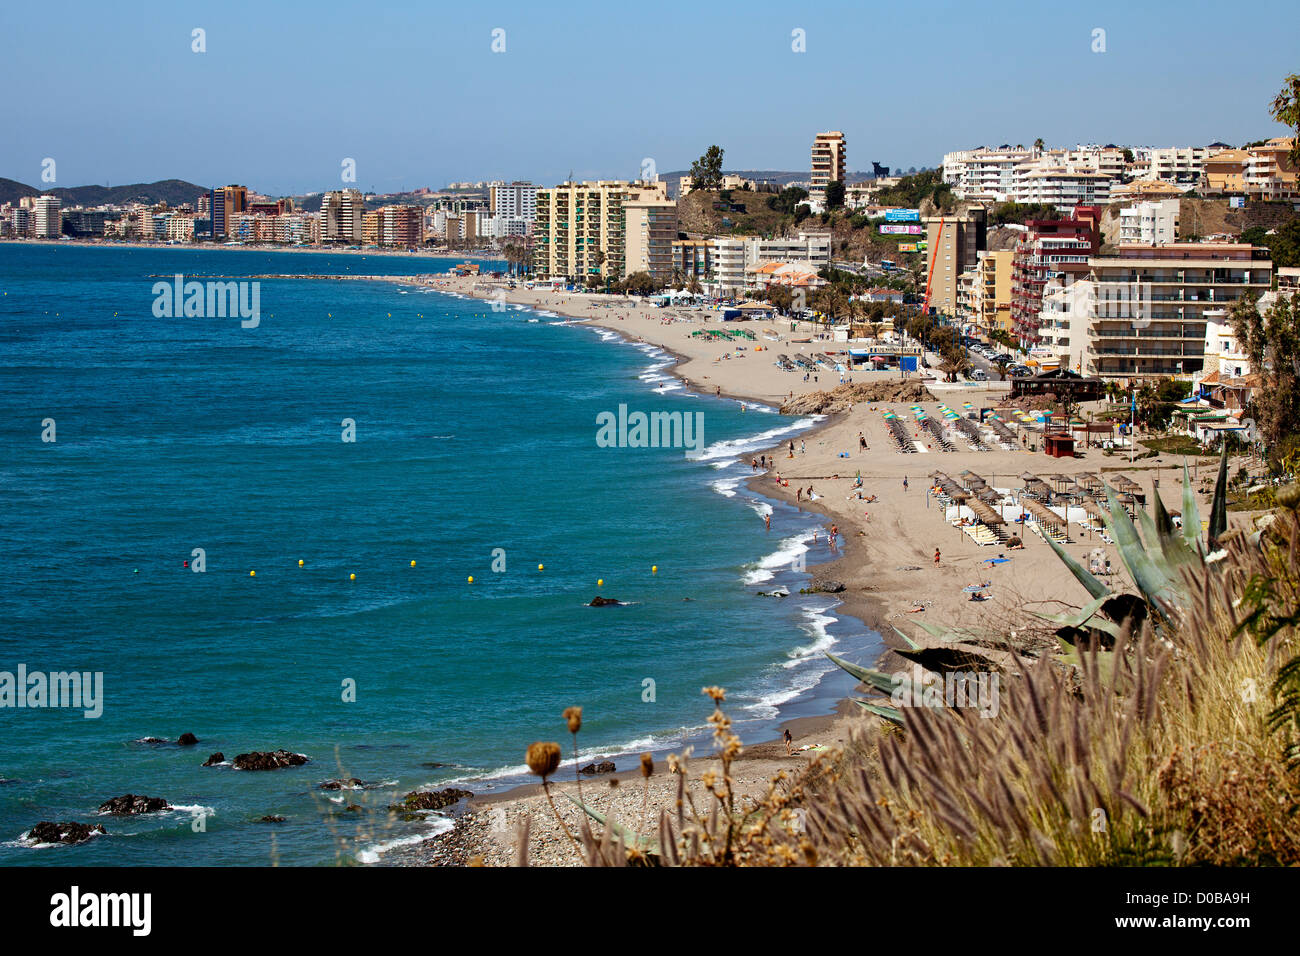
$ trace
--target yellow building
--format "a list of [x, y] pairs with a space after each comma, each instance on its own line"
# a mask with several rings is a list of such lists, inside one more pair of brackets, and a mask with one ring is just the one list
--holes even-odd
[[[565, 277], [581, 281], [592, 277], [614, 281], [626, 275], [626, 212], [623, 206], [634, 193], [646, 213], [645, 222], [648, 230], [650, 223], [647, 202], [653, 199], [667, 200], [666, 185], [662, 183], [636, 183], [624, 181], [567, 182], [555, 187], [538, 189], [534, 225], [533, 270], [539, 278]], [[671, 261], [671, 241], [666, 251]]]
[[660, 183], [633, 186], [624, 202], [625, 222], [625, 248], [624, 275], [645, 271], [659, 282], [666, 284], [672, 282], [675, 263], [672, 247], [678, 236], [677, 204], [668, 198]]

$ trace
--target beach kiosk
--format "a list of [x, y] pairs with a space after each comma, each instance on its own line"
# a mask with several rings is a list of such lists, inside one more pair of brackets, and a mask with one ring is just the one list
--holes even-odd
[[1074, 458], [1075, 440], [1072, 434], [1067, 430], [1047, 430], [1044, 435], [1044, 450], [1048, 456], [1059, 458]]

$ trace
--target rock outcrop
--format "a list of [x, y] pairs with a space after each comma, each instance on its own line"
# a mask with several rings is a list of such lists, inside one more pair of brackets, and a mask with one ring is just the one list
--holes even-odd
[[100, 812], [109, 813], [115, 815], [134, 815], [159, 812], [172, 809], [171, 805], [163, 798], [151, 797], [128, 793], [105, 802], [99, 806]]
[[28, 837], [38, 843], [48, 844], [52, 843], [75, 844], [84, 842], [96, 834], [107, 834], [103, 825], [90, 825], [78, 822], [59, 822], [41, 821], [29, 830]]
[[407, 794], [401, 805], [394, 805], [391, 809], [402, 811], [433, 810], [440, 810], [452, 805], [462, 799], [473, 796], [472, 792], [455, 788], [446, 788], [439, 791], [414, 791]]
[[281, 749], [273, 752], [253, 752], [238, 754], [234, 759], [233, 764], [236, 769], [245, 770], [271, 770], [303, 765], [309, 762], [309, 757]]
[[612, 773], [616, 771], [616, 765], [611, 761], [605, 760], [597, 763], [593, 763], [582, 768], [578, 771], [580, 774], [589, 775]]
[[215, 752], [209, 756], [202, 766], [206, 767], [215, 766], [225, 762], [224, 752]]

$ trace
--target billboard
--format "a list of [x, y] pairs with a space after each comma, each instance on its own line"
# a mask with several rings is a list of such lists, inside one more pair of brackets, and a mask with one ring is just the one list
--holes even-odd
[[1245, 208], [1246, 202], [1245, 197], [1230, 197], [1229, 202], [1230, 208]]
[[919, 209], [890, 209], [885, 211], [885, 218], [887, 222], [919, 222]]
[[881, 234], [924, 235], [924, 228], [919, 224], [896, 224], [882, 224], [878, 227]]
[[901, 253], [914, 253], [918, 251], [918, 243], [914, 242], [900, 242], [898, 246], [898, 251]]

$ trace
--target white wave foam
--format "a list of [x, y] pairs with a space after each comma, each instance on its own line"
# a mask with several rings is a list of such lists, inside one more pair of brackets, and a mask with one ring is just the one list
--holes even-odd
[[743, 579], [745, 583], [750, 585], [762, 583], [772, 579], [776, 570], [792, 566], [796, 558], [808, 551], [809, 547], [804, 536], [800, 535], [783, 540], [776, 551], [760, 559], [757, 564], [746, 572]]
[[781, 666], [786, 669], [798, 667], [814, 659], [821, 659], [824, 652], [832, 647], [837, 642], [828, 630], [828, 625], [836, 623], [838, 618], [825, 612], [830, 608], [817, 609], [810, 607], [804, 609], [806, 621], [798, 625], [811, 639], [810, 643], [792, 648], [787, 654], [788, 659]]
[[422, 832], [381, 842], [359, 850], [356, 855], [357, 861], [363, 864], [376, 864], [384, 854], [401, 847], [417, 845], [454, 828], [454, 821], [444, 817], [428, 817], [428, 827]]
[[712, 462], [712, 467], [719, 468], [726, 467], [735, 456], [765, 448], [775, 443], [776, 439], [784, 435], [801, 431], [815, 424], [825, 417], [817, 415], [802, 418], [791, 424], [777, 427], [748, 437], [720, 441], [706, 447], [695, 460]]

